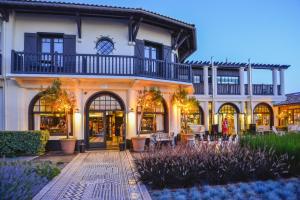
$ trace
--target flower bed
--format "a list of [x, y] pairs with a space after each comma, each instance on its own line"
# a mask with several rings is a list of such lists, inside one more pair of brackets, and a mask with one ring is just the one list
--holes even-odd
[[263, 149], [261, 148], [273, 149], [278, 155], [286, 153], [293, 160], [290, 160], [291, 166], [291, 172], [294, 174], [299, 174], [300, 172], [300, 133], [291, 133], [281, 136], [279, 136], [274, 134], [262, 135], [246, 135], [241, 138], [240, 142], [241, 146], [248, 146], [253, 149]]
[[178, 146], [174, 148], [167, 147], [162, 149], [143, 153], [138, 156], [135, 156], [135, 163], [140, 175], [140, 180], [153, 188], [173, 188], [194, 186], [196, 184], [223, 184], [242, 181], [264, 180], [266, 179], [283, 177], [288, 174], [289, 170], [288, 155], [277, 155], [271, 150], [256, 150], [245, 147], [241, 147], [237, 145], [226, 146], [218, 148], [216, 146], [208, 145], [200, 145], [194, 148], [190, 148], [185, 146]]
[[31, 199], [53, 178], [60, 173], [60, 169], [48, 162], [35, 162], [29, 161], [31, 162], [0, 162], [0, 191], [1, 199]]

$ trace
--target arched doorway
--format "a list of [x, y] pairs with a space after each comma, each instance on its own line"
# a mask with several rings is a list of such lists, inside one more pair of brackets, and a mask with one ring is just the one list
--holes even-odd
[[[204, 125], [204, 113], [201, 107], [202, 106], [197, 106], [197, 107], [195, 106], [191, 111], [190, 109], [189, 115], [188, 113], [187, 118], [188, 124], [197, 125]], [[181, 114], [181, 123], [183, 123], [183, 117], [184, 117], [182, 113]]]
[[265, 103], [260, 103], [256, 105], [253, 112], [254, 118], [257, 127], [258, 126], [263, 126], [270, 127], [270, 128], [274, 125], [273, 112], [272, 108], [269, 104]]
[[227, 119], [228, 123], [228, 133], [232, 135], [233, 134], [237, 134], [240, 128], [239, 121], [239, 114], [240, 112], [237, 106], [231, 103], [225, 103], [220, 107], [218, 112], [219, 116], [219, 123], [218, 121], [219, 126], [219, 130], [222, 130], [222, 125], [225, 119]]
[[[145, 109], [142, 121], [141, 122], [141, 134], [147, 134], [155, 132], [167, 132], [169, 131], [168, 118], [168, 110], [166, 102], [163, 98], [161, 102], [156, 108], [154, 108], [150, 107]], [[141, 114], [141, 109], [138, 105], [137, 110], [137, 122], [140, 122]], [[139, 123], [137, 128], [139, 128], [140, 124]]]
[[118, 95], [107, 91], [99, 92], [91, 96], [88, 100], [85, 107], [85, 141], [88, 148], [102, 148], [115, 149], [119, 147], [119, 143], [125, 141], [126, 136], [125, 115], [125, 105], [122, 99]]
[[[38, 94], [31, 100], [31, 101], [29, 105], [28, 116], [28, 124], [29, 130], [48, 130], [50, 134], [50, 136], [65, 136], [66, 134], [65, 129], [66, 131], [66, 117], [64, 112], [55, 112], [53, 111], [51, 106], [50, 105], [44, 97], [42, 92]], [[72, 114], [70, 114], [69, 116], [68, 114], [69, 130], [71, 130], [71, 136], [72, 134]]]

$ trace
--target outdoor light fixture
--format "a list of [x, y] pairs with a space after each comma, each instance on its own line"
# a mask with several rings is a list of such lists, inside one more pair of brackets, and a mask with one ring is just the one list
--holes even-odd
[[130, 112], [134, 112], [134, 108], [130, 108], [129, 111]]
[[75, 113], [79, 113], [79, 109], [77, 107], [75, 110]]

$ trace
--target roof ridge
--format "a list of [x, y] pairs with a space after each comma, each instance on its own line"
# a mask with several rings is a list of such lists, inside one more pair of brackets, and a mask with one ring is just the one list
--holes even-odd
[[71, 2], [66, 2], [62, 0], [61, 1], [57, 0], [16, 0], [0, 0], [3, 2], [14, 2], [41, 3], [50, 3], [64, 5], [84, 6], [99, 7], [106, 8], [110, 8], [123, 9], [140, 11], [149, 13], [150, 14], [158, 15], [158, 16], [162, 17], [179, 22], [180, 23], [190, 26], [195, 27], [195, 24], [188, 23], [178, 19], [161, 14], [153, 11], [147, 10], [143, 8], [138, 8], [122, 6], [117, 6], [107, 5], [92, 3]]

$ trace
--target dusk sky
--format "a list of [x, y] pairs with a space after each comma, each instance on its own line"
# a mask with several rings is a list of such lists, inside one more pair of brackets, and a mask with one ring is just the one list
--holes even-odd
[[[66, 2], [76, 2], [142, 8], [185, 21], [186, 22], [195, 24], [197, 29], [197, 40], [198, 50], [188, 60], [209, 60], [213, 55], [215, 61], [224, 61], [226, 60], [234, 62], [246, 62], [250, 58], [252, 63], [281, 64], [288, 64], [292, 66], [286, 71], [286, 93], [296, 92], [300, 92], [300, 0], [200, 0], [100, 0], [66, 0]], [[259, 73], [255, 72], [253, 77], [255, 83], [272, 83], [272, 75], [271, 71], [264, 71]]]

